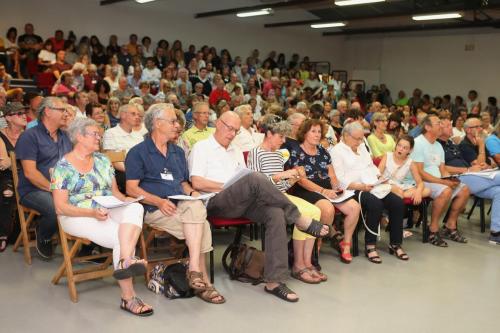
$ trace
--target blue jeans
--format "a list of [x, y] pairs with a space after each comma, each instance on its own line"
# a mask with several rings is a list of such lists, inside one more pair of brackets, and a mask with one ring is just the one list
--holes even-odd
[[500, 232], [500, 173], [498, 173], [493, 180], [491, 179], [473, 175], [460, 176], [460, 180], [464, 183], [469, 187], [471, 193], [481, 198], [490, 199], [492, 200], [491, 224], [490, 228], [492, 232]]
[[40, 239], [48, 242], [57, 231], [57, 217], [52, 196], [50, 192], [40, 190], [36, 190], [38, 191], [33, 191], [26, 194], [20, 199], [20, 203], [25, 206], [37, 210], [40, 214], [38, 220], [37, 237], [40, 237]]

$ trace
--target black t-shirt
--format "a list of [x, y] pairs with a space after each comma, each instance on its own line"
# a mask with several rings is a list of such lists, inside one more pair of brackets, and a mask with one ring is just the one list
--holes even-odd
[[[30, 46], [43, 43], [43, 41], [41, 37], [37, 35], [33, 34], [32, 35], [24, 34], [18, 37], [18, 43], [19, 45], [24, 44]], [[38, 50], [27, 48], [20, 48], [20, 52], [21, 54], [25, 54], [36, 55], [38, 52]]]
[[[471, 142], [467, 137], [464, 137], [464, 138], [460, 144], [459, 143], [459, 148], [462, 154], [462, 156], [470, 165], [475, 159], [476, 161], [479, 151], [478, 147]], [[486, 156], [490, 156], [490, 155], [487, 149], [485, 147], [485, 150]], [[490, 164], [489, 163], [489, 160], [487, 158], [486, 163]]]
[[445, 155], [445, 165], [456, 167], [461, 167], [468, 168], [471, 166], [470, 163], [463, 158], [462, 153], [458, 145], [454, 144], [451, 140], [445, 141], [437, 139], [437, 141], [442, 145]]

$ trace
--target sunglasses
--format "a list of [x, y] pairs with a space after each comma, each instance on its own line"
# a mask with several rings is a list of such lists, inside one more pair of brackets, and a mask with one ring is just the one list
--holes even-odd
[[19, 116], [26, 115], [26, 111], [20, 111], [16, 112], [8, 114], [8, 115], [13, 116]]

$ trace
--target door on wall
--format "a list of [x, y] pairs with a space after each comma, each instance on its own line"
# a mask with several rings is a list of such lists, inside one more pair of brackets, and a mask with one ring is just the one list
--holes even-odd
[[370, 89], [372, 85], [379, 85], [380, 83], [380, 70], [364, 70], [356, 69], [352, 71], [351, 79], [354, 80], [364, 80], [366, 84], [365, 88]]

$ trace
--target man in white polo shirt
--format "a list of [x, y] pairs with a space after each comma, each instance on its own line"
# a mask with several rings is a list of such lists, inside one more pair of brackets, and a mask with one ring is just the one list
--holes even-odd
[[[125, 151], [126, 154], [133, 147], [145, 139], [137, 132], [133, 131], [133, 128], [139, 125], [141, 120], [139, 111], [135, 105], [129, 104], [124, 104], [119, 109], [120, 124], [105, 131], [103, 138], [103, 149], [106, 151]], [[114, 162], [113, 165], [116, 171], [116, 179], [120, 189], [124, 189], [125, 179], [125, 164], [123, 160], [122, 162]]]
[[251, 220], [265, 225], [265, 247], [266, 251], [264, 273], [264, 278], [266, 282], [265, 290], [270, 293], [284, 300], [291, 302], [297, 302], [299, 297], [282, 282], [287, 274], [288, 265], [286, 224], [296, 224], [299, 229], [314, 236], [322, 237], [333, 234], [332, 229], [316, 221], [301, 216], [296, 206], [271, 183], [267, 177], [260, 173], [252, 172], [242, 177], [231, 185], [224, 188], [224, 184], [236, 174], [240, 168], [246, 168], [242, 152], [231, 143], [239, 131], [241, 124], [240, 118], [233, 112], [229, 111], [222, 114], [216, 123], [216, 131], [210, 137], [195, 144], [189, 158], [189, 169], [192, 186], [196, 191], [219, 193], [210, 199], [207, 205], [208, 215], [229, 218], [245, 217]]

